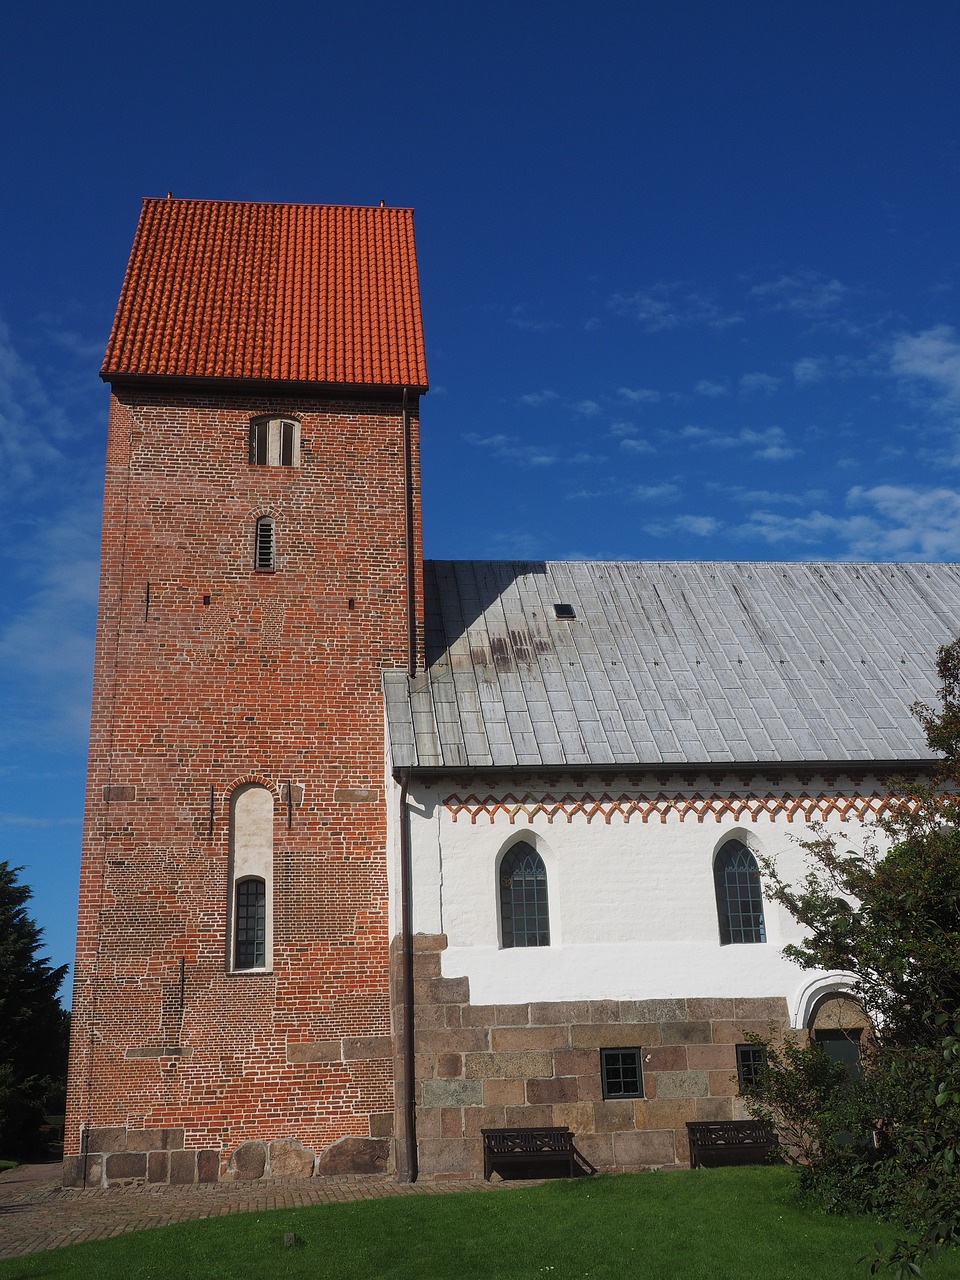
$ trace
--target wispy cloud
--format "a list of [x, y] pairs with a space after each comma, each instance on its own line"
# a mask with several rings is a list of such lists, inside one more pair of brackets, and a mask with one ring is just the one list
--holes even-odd
[[696, 395], [708, 398], [721, 398], [726, 396], [730, 393], [728, 387], [724, 384], [705, 379], [701, 379], [694, 385], [694, 392]]
[[518, 402], [531, 407], [540, 407], [547, 404], [556, 403], [560, 401], [560, 397], [557, 392], [550, 389], [544, 389], [540, 391], [524, 394], [518, 397]]
[[622, 386], [617, 391], [618, 397], [628, 403], [657, 403], [662, 399], [660, 391], [644, 387], [634, 388]]
[[759, 430], [744, 428], [736, 432], [726, 432], [689, 423], [676, 434], [681, 438], [705, 446], [722, 449], [748, 448], [755, 458], [771, 461], [781, 461], [797, 456], [801, 451], [790, 444], [782, 428], [775, 426]]
[[675, 483], [662, 483], [657, 485], [635, 486], [630, 490], [630, 495], [634, 501], [647, 502], [659, 502], [676, 500], [680, 496], [681, 490]]
[[848, 491], [845, 502], [847, 514], [815, 509], [803, 515], [789, 516], [763, 509], [754, 512], [739, 533], [752, 538], [760, 538], [772, 545], [791, 544], [826, 549], [836, 558], [856, 558], [900, 561], [917, 560], [960, 559], [960, 491], [943, 488], [923, 490], [915, 486], [855, 487]]
[[773, 280], [755, 285], [750, 289], [750, 295], [765, 309], [775, 311], [788, 311], [810, 319], [822, 318], [835, 311], [843, 305], [850, 293], [849, 288], [836, 279], [827, 277], [813, 271], [799, 270], [790, 274], [785, 274]]
[[515, 437], [499, 434], [484, 436], [477, 433], [466, 433], [462, 438], [474, 447], [490, 452], [494, 457], [510, 459], [539, 467], [554, 465], [558, 459], [557, 453], [536, 444], [524, 444]]
[[520, 331], [533, 332], [541, 332], [556, 329], [561, 327], [557, 321], [540, 318], [532, 318], [527, 315], [524, 307], [518, 305], [513, 307], [507, 319], [507, 323]]
[[780, 379], [772, 375], [762, 372], [744, 373], [739, 380], [739, 390], [745, 394], [771, 394], [777, 390], [780, 385]]
[[648, 334], [685, 327], [703, 326], [721, 329], [743, 322], [743, 315], [723, 310], [712, 294], [677, 283], [662, 282], [631, 294], [619, 293], [610, 298], [608, 305], [615, 314], [636, 319]]

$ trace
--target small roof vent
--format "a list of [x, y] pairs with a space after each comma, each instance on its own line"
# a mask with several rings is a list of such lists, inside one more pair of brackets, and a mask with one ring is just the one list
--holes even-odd
[[576, 618], [576, 613], [573, 605], [568, 603], [555, 603], [554, 607], [556, 619], [572, 620]]

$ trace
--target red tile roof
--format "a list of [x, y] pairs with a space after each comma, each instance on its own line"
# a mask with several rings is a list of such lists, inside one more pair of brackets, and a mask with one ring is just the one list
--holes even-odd
[[426, 387], [427, 382], [411, 209], [300, 205], [147, 198], [143, 207], [101, 373], [105, 381], [125, 375], [261, 379], [326, 383]]

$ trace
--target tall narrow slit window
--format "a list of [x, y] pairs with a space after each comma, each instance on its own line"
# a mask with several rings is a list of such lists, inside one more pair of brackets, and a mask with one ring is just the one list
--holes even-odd
[[266, 787], [257, 783], [247, 783], [237, 788], [230, 801], [230, 856], [229, 915], [226, 953], [228, 969], [235, 972], [264, 971], [272, 966], [273, 930], [274, 794]]
[[255, 534], [254, 566], [256, 570], [274, 570], [276, 566], [275, 543], [275, 524], [273, 518], [264, 516], [256, 521]]
[[550, 941], [547, 877], [543, 860], [530, 844], [522, 841], [509, 849], [501, 861], [499, 869], [499, 890], [502, 946], [506, 948], [548, 946]]
[[234, 956], [234, 969], [241, 970], [266, 967], [266, 886], [263, 879], [251, 877], [241, 880], [236, 886]]
[[762, 943], [766, 941], [762, 891], [758, 865], [753, 853], [739, 840], [730, 840], [723, 845], [717, 854], [714, 867], [720, 941], [722, 945], [737, 943]]
[[294, 467], [299, 465], [299, 423], [292, 419], [276, 418], [259, 418], [251, 421], [249, 441], [249, 461], [252, 465]]

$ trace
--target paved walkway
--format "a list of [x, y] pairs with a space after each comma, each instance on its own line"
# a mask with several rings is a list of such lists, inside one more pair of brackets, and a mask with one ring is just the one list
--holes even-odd
[[138, 1188], [69, 1190], [60, 1187], [61, 1166], [57, 1164], [24, 1166], [0, 1173], [0, 1258], [9, 1258], [182, 1221], [237, 1213], [408, 1195], [441, 1194], [454, 1191], [485, 1191], [532, 1185], [528, 1182], [459, 1182], [399, 1184], [390, 1176], [276, 1180], [270, 1183], [222, 1184], [186, 1187], [155, 1186]]

